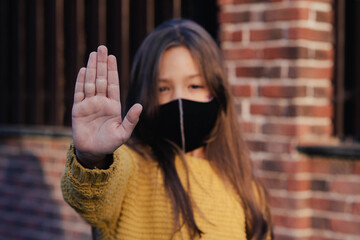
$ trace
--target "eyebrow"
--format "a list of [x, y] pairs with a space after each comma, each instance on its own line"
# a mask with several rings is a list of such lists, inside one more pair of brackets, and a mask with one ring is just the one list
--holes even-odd
[[186, 78], [192, 79], [191, 78], [199, 77], [203, 76], [199, 73], [194, 74], [190, 75]]
[[[199, 73], [194, 73], [196, 74], [192, 74], [185, 77], [188, 79], [191, 79], [194, 78], [203, 76]], [[166, 82], [169, 80], [166, 78], [158, 78], [158, 81]]]

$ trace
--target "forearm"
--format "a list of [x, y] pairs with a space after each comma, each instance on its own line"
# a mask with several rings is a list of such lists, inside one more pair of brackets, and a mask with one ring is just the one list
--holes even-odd
[[107, 170], [95, 169], [90, 169], [86, 168], [79, 163], [74, 152], [74, 147], [71, 146], [67, 156], [66, 165], [61, 181], [62, 190], [65, 201], [72, 207], [85, 219], [92, 225], [101, 228], [103, 224], [113, 223], [119, 214], [123, 197], [128, 178], [124, 179], [122, 171], [130, 172], [129, 169], [122, 167], [120, 161], [114, 161]]

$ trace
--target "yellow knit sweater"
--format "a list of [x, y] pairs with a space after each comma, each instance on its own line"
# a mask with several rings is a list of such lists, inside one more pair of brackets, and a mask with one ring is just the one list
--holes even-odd
[[[64, 199], [88, 222], [100, 231], [100, 239], [154, 239], [158, 240], [165, 239], [188, 239], [187, 230], [185, 226], [173, 236], [173, 219], [171, 203], [164, 188], [163, 176], [155, 161], [147, 160], [128, 147], [124, 145], [114, 152], [114, 161], [110, 168], [105, 170], [95, 169], [87, 169], [81, 166], [76, 159], [73, 146], [71, 146], [67, 156], [67, 160], [61, 183]], [[175, 161], [177, 170], [184, 187], [188, 186], [192, 201], [195, 220], [203, 234], [201, 239], [212, 239], [216, 240], [231, 239], [246, 239], [245, 228], [245, 218], [243, 210], [236, 196], [229, 186], [224, 183], [213, 170], [207, 160], [186, 156], [185, 161], [188, 167], [189, 177], [189, 184], [187, 184], [186, 172], [183, 164], [178, 157]]]

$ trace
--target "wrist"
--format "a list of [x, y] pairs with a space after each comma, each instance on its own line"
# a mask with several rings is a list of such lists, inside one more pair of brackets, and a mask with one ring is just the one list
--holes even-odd
[[105, 169], [109, 167], [109, 165], [106, 160], [110, 158], [106, 155], [104, 154], [99, 154], [85, 153], [81, 152], [76, 149], [75, 150], [75, 154], [79, 163], [85, 168], [94, 169], [98, 168], [99, 169]]

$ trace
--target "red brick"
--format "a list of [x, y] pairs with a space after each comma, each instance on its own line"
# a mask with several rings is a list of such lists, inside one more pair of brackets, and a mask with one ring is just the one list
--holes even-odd
[[241, 129], [243, 133], [255, 133], [257, 128], [257, 124], [253, 122], [248, 122], [242, 121], [241, 124]]
[[333, 237], [329, 237], [316, 235], [317, 236], [311, 236], [305, 239], [308, 240], [334, 240], [334, 239]]
[[259, 66], [255, 67], [237, 67], [236, 70], [236, 76], [239, 77], [251, 77], [258, 78], [262, 77], [273, 78], [280, 78], [281, 72], [281, 71], [280, 67], [262, 67]]
[[346, 212], [347, 204], [345, 201], [333, 200], [334, 199], [324, 198], [318, 198], [314, 197], [310, 199], [311, 204], [311, 208], [316, 210], [320, 210], [334, 212]]
[[329, 219], [324, 217], [320, 217], [314, 216], [313, 218], [312, 216], [311, 224], [312, 228], [317, 229], [325, 230], [330, 228], [330, 221]]
[[296, 105], [286, 106], [270, 104], [251, 104], [250, 109], [250, 113], [254, 115], [277, 116], [291, 116], [289, 117], [297, 116], [320, 117], [326, 117], [328, 118], [332, 117], [333, 113], [332, 109], [332, 105], [316, 106], [313, 105], [309, 106]]
[[287, 183], [287, 185], [288, 183], [287, 190], [292, 191], [305, 191], [310, 190], [311, 182], [310, 180], [301, 180], [289, 179]]
[[346, 175], [350, 175], [353, 173], [354, 165], [354, 161], [348, 160], [349, 161], [332, 159], [333, 160], [323, 160], [327, 162], [324, 162], [329, 165], [329, 173], [336, 175], [339, 174]]
[[329, 191], [329, 182], [325, 180], [321, 179], [312, 179], [311, 182], [311, 190], [314, 191], [320, 191], [325, 192]]
[[242, 41], [243, 37], [243, 32], [239, 30], [234, 32], [233, 31], [232, 40], [235, 41]]
[[261, 152], [265, 151], [265, 142], [261, 141], [251, 140], [247, 140], [246, 142], [248, 147], [250, 151], [255, 152]]
[[258, 78], [263, 76], [263, 67], [237, 67], [236, 70], [236, 76], [239, 77], [253, 77]]
[[288, 30], [289, 32], [289, 39], [293, 39], [296, 40], [300, 39], [316, 41], [329, 42], [329, 43], [333, 42], [333, 37], [332, 32], [328, 31], [315, 30], [313, 29], [297, 27], [293, 27]]
[[271, 123], [267, 123], [263, 125], [262, 130], [263, 133], [273, 135], [293, 136], [297, 136], [299, 137], [310, 133], [310, 126], [287, 123], [276, 123], [278, 124]]
[[250, 20], [250, 12], [220, 12], [218, 16], [219, 22], [220, 23], [236, 23], [249, 22]]
[[234, 96], [239, 97], [249, 97], [253, 95], [252, 87], [249, 85], [233, 85], [232, 87]]
[[220, 40], [222, 41], [226, 41], [241, 42], [242, 40], [242, 32], [241, 30], [235, 31], [222, 30], [220, 33]]
[[315, 135], [321, 135], [332, 136], [333, 134], [333, 126], [330, 122], [328, 125], [323, 125], [311, 126], [310, 128], [310, 132]]
[[356, 215], [360, 215], [360, 202], [354, 202], [352, 205], [352, 214]]
[[289, 174], [309, 172], [309, 168], [307, 163], [302, 161], [297, 161], [297, 162], [285, 160], [266, 160], [266, 159], [261, 161], [261, 169], [265, 171], [280, 172], [285, 172]]
[[286, 98], [305, 97], [306, 95], [306, 87], [304, 86], [288, 86], [274, 85], [271, 85], [267, 86], [262, 86], [259, 88], [259, 92], [261, 96], [265, 97], [274, 98]]
[[[282, 142], [274, 140], [269, 140], [267, 141], [266, 142], [265, 149], [267, 152], [274, 153], [291, 153], [294, 151], [294, 147], [290, 141]], [[283, 164], [285, 164], [284, 162]], [[286, 164], [285, 166], [287, 166]]]
[[327, 87], [314, 87], [314, 97], [319, 98], [327, 98], [331, 99], [333, 96], [333, 87], [331, 86]]
[[354, 164], [353, 170], [353, 174], [358, 175], [360, 175], [360, 161], [355, 161]]
[[331, 221], [331, 230], [333, 230], [335, 232], [345, 233], [349, 234], [360, 235], [360, 223], [359, 221], [343, 220], [332, 218]]
[[290, 106], [289, 113], [290, 116], [297, 116], [316, 117], [331, 118], [333, 115], [333, 106], [329, 104], [329, 105], [318, 106], [312, 105], [296, 105]]
[[281, 215], [273, 214], [274, 225], [288, 228], [302, 229], [306, 229], [311, 227], [311, 218], [309, 217], [294, 217], [290, 215]]
[[311, 165], [309, 161], [306, 161], [302, 160], [304, 161], [290, 162], [286, 166], [286, 172], [290, 174], [291, 173], [309, 173], [311, 169]]
[[328, 3], [333, 3], [334, 0], [288, 0], [291, 2], [292, 1], [296, 1], [294, 2], [299, 1], [315, 2], [319, 2]]
[[322, 11], [317, 11], [316, 14], [316, 21], [320, 22], [333, 23], [333, 12], [329, 11], [326, 12]]
[[256, 115], [275, 116], [286, 116], [287, 114], [287, 108], [288, 107], [279, 105], [257, 104], [251, 104], [250, 108], [250, 112], [252, 115]]
[[234, 3], [237, 4], [251, 3], [255, 3], [270, 2], [281, 2], [284, 0], [234, 0]]
[[220, 30], [219, 37], [219, 38], [221, 42], [226, 41], [230, 41], [232, 40], [232, 36], [233, 32], [232, 31], [224, 30]]
[[290, 67], [289, 70], [289, 78], [302, 78], [321, 79], [331, 79], [333, 75], [333, 68], [331, 67], [324, 68], [318, 67]]
[[263, 57], [265, 59], [306, 59], [327, 60], [333, 60], [333, 50], [313, 50], [303, 47], [274, 47], [270, 48], [266, 48], [262, 51], [264, 52]]
[[332, 184], [332, 191], [335, 192], [345, 194], [356, 195], [360, 195], [360, 182], [352, 182], [348, 181], [334, 180]]
[[274, 208], [293, 209], [300, 209], [309, 208], [310, 206], [310, 202], [308, 198], [300, 199], [295, 198], [285, 197], [270, 195], [269, 198], [270, 206]]
[[274, 48], [265, 48], [264, 51], [264, 59], [304, 59], [309, 58], [309, 53], [307, 48], [301, 47], [276, 47]]
[[[282, 190], [286, 189], [286, 182], [283, 180], [277, 178], [271, 177], [269, 177], [259, 176], [259, 178], [266, 188], [267, 189], [275, 189]], [[255, 165], [254, 166], [255, 168]]]
[[311, 181], [309, 180], [305, 180], [287, 179], [283, 179], [279, 177], [269, 176], [259, 176], [259, 178], [268, 190], [274, 189], [281, 190], [286, 190], [292, 192], [306, 191], [310, 190], [311, 185]]
[[257, 50], [246, 48], [243, 48], [239, 49], [227, 49], [223, 50], [223, 55], [225, 59], [230, 60], [237, 60], [252, 59], [256, 59], [257, 57]]
[[326, 161], [319, 159], [315, 159], [317, 158], [313, 159], [312, 158], [311, 165], [311, 172], [314, 173], [330, 173], [330, 164]]
[[280, 21], [299, 20], [306, 20], [310, 17], [309, 16], [310, 9], [306, 8], [283, 8], [285, 9], [269, 10], [265, 11], [264, 14], [264, 21], [268, 22], [271, 21]]
[[251, 30], [250, 33], [250, 41], [262, 41], [275, 40], [282, 39], [282, 29], [278, 29], [274, 28], [276, 29], [265, 29]]
[[334, 58], [334, 50], [332, 49], [330, 50], [315, 50], [315, 54], [314, 59], [319, 60], [333, 60]]
[[234, 0], [217, 0], [217, 3], [220, 7], [222, 5], [233, 4]]

